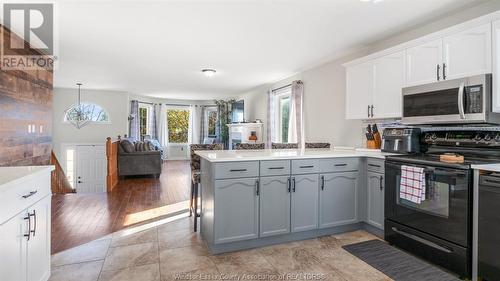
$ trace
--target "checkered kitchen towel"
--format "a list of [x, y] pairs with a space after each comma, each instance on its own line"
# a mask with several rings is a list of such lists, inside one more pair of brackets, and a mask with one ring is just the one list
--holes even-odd
[[424, 168], [402, 165], [401, 168], [400, 194], [400, 198], [419, 204], [425, 200], [426, 191], [425, 180]]

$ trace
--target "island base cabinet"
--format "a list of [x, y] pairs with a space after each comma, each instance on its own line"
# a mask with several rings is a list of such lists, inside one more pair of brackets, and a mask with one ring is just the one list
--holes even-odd
[[367, 175], [368, 208], [367, 218], [367, 222], [371, 225], [383, 230], [384, 222], [384, 176], [381, 174], [373, 172], [368, 172]]
[[28, 225], [27, 220], [28, 214], [26, 210], [22, 212], [4, 223], [0, 227], [0, 275], [2, 280], [17, 280], [22, 281], [26, 280], [27, 273], [26, 268], [26, 261], [27, 255], [26, 251], [27, 247], [27, 238], [23, 235], [28, 233]]
[[262, 177], [260, 184], [260, 237], [273, 236], [271, 235], [285, 234], [290, 232], [290, 194], [289, 177], [285, 176], [276, 176], [274, 177]]
[[239, 179], [215, 180], [215, 212], [214, 216], [215, 224], [215, 244], [226, 243], [256, 238], [258, 237], [259, 205], [259, 178], [241, 178]]
[[300, 175], [292, 176], [291, 209], [291, 232], [296, 232], [317, 229], [318, 225], [318, 191], [319, 187], [318, 182], [318, 174], [311, 174], [307, 175]]
[[0, 274], [1, 280], [30, 281], [43, 281], [48, 280], [50, 273], [50, 220], [51, 196], [47, 196], [1, 225], [0, 226]]
[[358, 172], [347, 172], [341, 173], [320, 174], [320, 207], [319, 228], [325, 228], [357, 222], [357, 190]]
[[50, 274], [50, 234], [51, 236], [50, 229], [51, 219], [50, 215], [51, 201], [51, 197], [47, 196], [29, 209], [31, 216], [32, 231], [30, 240], [28, 242], [28, 257], [27, 261], [28, 269], [28, 281], [40, 281], [47, 280]]

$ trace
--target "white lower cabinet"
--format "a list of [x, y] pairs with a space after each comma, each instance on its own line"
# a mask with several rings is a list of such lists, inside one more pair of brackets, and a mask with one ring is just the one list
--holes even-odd
[[[4, 221], [0, 223], [0, 280], [19, 281], [46, 281], [50, 276], [50, 265], [51, 209], [51, 199], [49, 183], [44, 178], [37, 182], [37, 186], [32, 186], [33, 190], [32, 193], [25, 194], [26, 198], [19, 196], [13, 196], [8, 200], [22, 200], [18, 203], [25, 202], [32, 205], [23, 206], [25, 209]], [[38, 201], [31, 202], [30, 199], [42, 194]], [[23, 182], [16, 188], [20, 189], [23, 188]]]
[[319, 222], [319, 228], [325, 228], [357, 222], [357, 172], [343, 172], [341, 173], [336, 173], [320, 174], [320, 189]]
[[305, 175], [293, 175], [291, 179], [292, 180], [291, 187], [291, 232], [296, 232], [317, 229], [318, 225], [318, 191], [319, 187], [318, 183], [318, 174], [307, 174]]
[[273, 176], [271, 177], [262, 177], [260, 184], [260, 237], [264, 237], [269, 236], [290, 233], [290, 187], [289, 182], [290, 178], [287, 176]]
[[51, 197], [49, 195], [31, 207], [28, 211], [31, 217], [32, 230], [30, 239], [27, 244], [27, 250], [28, 256], [27, 260], [28, 272], [28, 281], [38, 281], [47, 280], [50, 274], [50, 242], [51, 236], [50, 227], [51, 219], [50, 215], [51, 201]]
[[259, 233], [259, 178], [240, 178], [236, 179], [215, 180], [215, 200], [217, 203], [215, 206], [215, 243], [224, 243], [257, 238]]
[[384, 174], [368, 171], [367, 174], [367, 188], [368, 202], [367, 211], [368, 209], [367, 218], [367, 223], [380, 229], [383, 229], [384, 223]]

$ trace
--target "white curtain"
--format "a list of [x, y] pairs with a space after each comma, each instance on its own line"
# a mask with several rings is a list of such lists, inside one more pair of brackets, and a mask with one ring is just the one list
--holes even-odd
[[305, 144], [303, 120], [303, 83], [299, 80], [292, 82], [291, 96], [290, 101], [289, 119], [288, 138], [288, 143], [298, 143], [300, 148], [304, 148]]
[[167, 111], [166, 106], [165, 104], [161, 104], [159, 112], [159, 120], [158, 133], [158, 137], [160, 144], [165, 148], [168, 144], [168, 126]]
[[268, 94], [267, 113], [267, 148], [271, 148], [272, 141], [273, 142], [275, 142], [276, 135], [275, 120], [275, 95], [273, 91], [269, 90]]
[[188, 136], [189, 142], [191, 144], [199, 144], [200, 142], [201, 121], [202, 113], [202, 106], [192, 105], [190, 107], [190, 122], [189, 124], [190, 128]]

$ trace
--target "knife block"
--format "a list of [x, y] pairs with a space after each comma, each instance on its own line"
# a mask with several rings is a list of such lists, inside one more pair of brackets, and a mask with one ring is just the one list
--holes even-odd
[[374, 140], [367, 140], [367, 148], [372, 149], [380, 149], [381, 147], [381, 137], [379, 132], [378, 132], [374, 134]]

